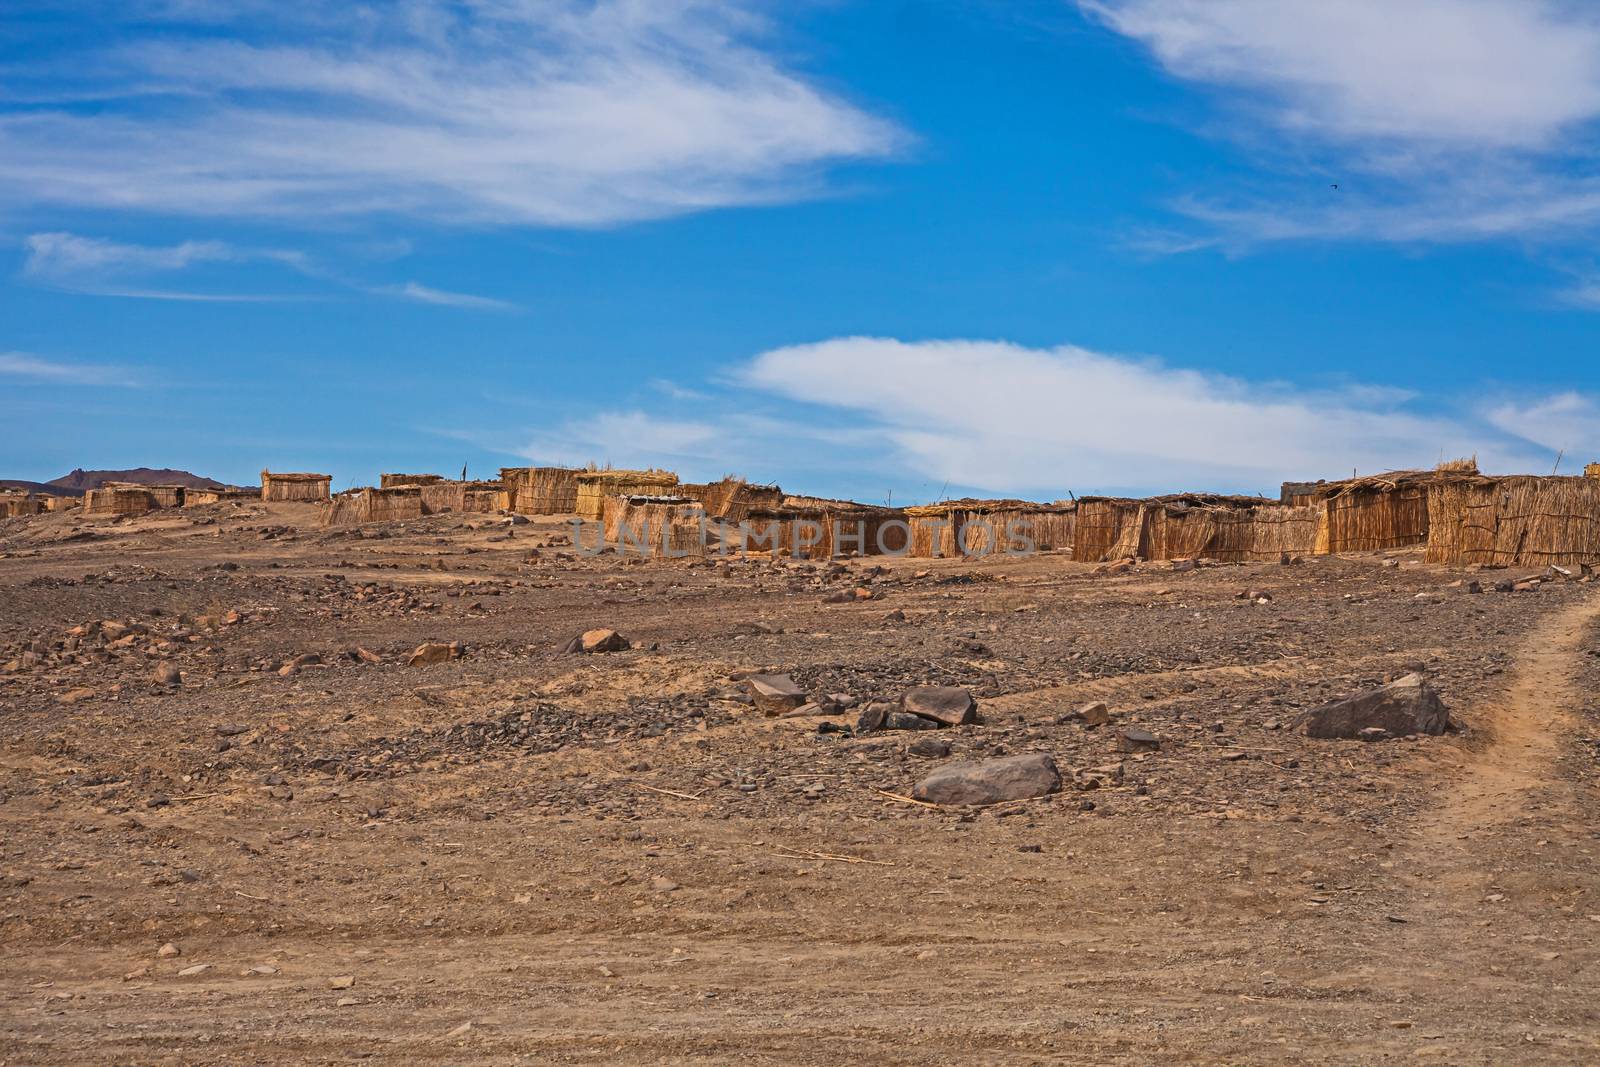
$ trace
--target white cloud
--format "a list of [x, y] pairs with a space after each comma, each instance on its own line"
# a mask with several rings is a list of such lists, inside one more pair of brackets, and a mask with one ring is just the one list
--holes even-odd
[[533, 461], [560, 463], [582, 463], [596, 461], [626, 468], [647, 467], [676, 459], [717, 460], [727, 455], [727, 440], [717, 426], [705, 421], [664, 418], [635, 410], [629, 411], [602, 411], [591, 417], [570, 420], [554, 430], [536, 434], [515, 453]]
[[1462, 417], [1421, 414], [1402, 406], [1406, 394], [1361, 388], [1323, 393], [1233, 379], [1065, 346], [1037, 350], [1003, 342], [962, 340], [913, 342], [859, 336], [777, 349], [754, 358], [739, 375], [746, 386], [792, 400], [852, 414], [906, 472], [985, 491], [1054, 494], [1114, 487], [1158, 491], [1200, 488], [1273, 490], [1281, 480], [1434, 465], [1441, 458], [1477, 453], [1488, 467], [1513, 469], [1533, 463], [1533, 450]]
[[1427, 242], [1532, 237], [1560, 239], [1600, 225], [1600, 184], [1571, 162], [1588, 156], [1600, 110], [1600, 14], [1591, 8], [1546, 0], [1236, 0], [1080, 0], [1080, 5], [1110, 28], [1144, 44], [1163, 67], [1177, 77], [1226, 90], [1233, 105], [1230, 132], [1280, 175], [1279, 184], [1222, 197], [1203, 195], [1179, 201], [1177, 210], [1204, 225], [1211, 236], [1168, 235], [1148, 244], [1174, 251], [1214, 243], [1315, 239]]
[[1600, 405], [1593, 396], [1570, 391], [1523, 403], [1509, 402], [1496, 406], [1487, 413], [1488, 421], [1505, 432], [1541, 445], [1553, 452], [1563, 452], [1568, 462], [1582, 463], [1600, 459]]
[[197, 263], [225, 261], [236, 257], [226, 244], [214, 241], [187, 241], [171, 246], [148, 246], [127, 244], [62, 232], [35, 233], [24, 239], [28, 255], [23, 268], [27, 274], [50, 277], [88, 273], [99, 275], [132, 272], [179, 270]]
[[1392, 139], [1400, 142], [1522, 149], [1550, 147], [1562, 133], [1600, 114], [1600, 23], [1577, 7], [1534, 0], [1312, 0], [1085, 0], [1083, 5], [1121, 33], [1145, 43], [1164, 67], [1180, 77], [1263, 92], [1274, 119], [1282, 126], [1346, 140]]
[[409, 282], [397, 287], [387, 287], [374, 290], [421, 303], [480, 310], [514, 310], [516, 305], [502, 300], [469, 294], [437, 289], [414, 282]]
[[138, 384], [125, 369], [104, 365], [66, 363], [48, 360], [29, 353], [12, 351], [0, 353], [0, 378], [9, 378], [21, 382], [44, 384], [127, 387]]
[[9, 200], [188, 214], [273, 216], [294, 219], [386, 212], [500, 223], [595, 225], [799, 196], [813, 191], [817, 170], [833, 162], [884, 156], [902, 140], [898, 130], [789, 71], [755, 44], [764, 27], [738, 4], [631, 0], [498, 0], [465, 4], [416, 0], [386, 15], [359, 5], [293, 12], [183, 4], [106, 9], [122, 44], [106, 55], [42, 53], [12, 76], [8, 99], [28, 98], [29, 106], [0, 108], [0, 194]]

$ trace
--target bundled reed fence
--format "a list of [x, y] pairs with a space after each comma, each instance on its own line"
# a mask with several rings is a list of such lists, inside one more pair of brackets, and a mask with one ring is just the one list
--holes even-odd
[[294, 473], [272, 472], [262, 470], [261, 475], [261, 500], [269, 502], [309, 501], [313, 502], [328, 501], [330, 497], [331, 475], [312, 473]]
[[745, 552], [765, 552], [807, 559], [826, 559], [850, 553], [865, 555], [902, 554], [909, 548], [907, 514], [902, 510], [828, 499], [790, 496], [779, 507], [752, 507], [742, 524]]
[[193, 506], [229, 502], [240, 503], [260, 499], [260, 490], [244, 488], [190, 488], [185, 490], [184, 506]]
[[406, 521], [421, 518], [423, 514], [422, 488], [413, 484], [387, 487], [366, 487], [343, 492], [332, 498], [331, 504], [323, 516], [323, 526], [330, 527], [356, 525], [378, 522]]
[[503, 498], [503, 485], [497, 481], [441, 481], [419, 484], [423, 514], [434, 514], [447, 512], [470, 513], [492, 512], [500, 509]]
[[26, 493], [0, 493], [0, 518], [21, 517], [39, 514], [46, 510], [45, 498]]
[[1032, 548], [1040, 550], [1072, 547], [1076, 515], [1076, 505], [1050, 505], [1018, 500], [985, 500], [966, 499], [905, 508], [909, 529], [909, 555], [920, 558], [964, 556], [979, 557]]
[[1480, 564], [1495, 566], [1579, 564], [1600, 561], [1600, 479], [1585, 477], [1512, 476], [1437, 483], [1429, 488], [1429, 528], [1426, 557], [1430, 562], [1453, 565]]
[[603, 520], [605, 498], [609, 496], [670, 496], [675, 494], [679, 481], [675, 473], [659, 470], [589, 470], [576, 472], [575, 512], [582, 518], [592, 520]]

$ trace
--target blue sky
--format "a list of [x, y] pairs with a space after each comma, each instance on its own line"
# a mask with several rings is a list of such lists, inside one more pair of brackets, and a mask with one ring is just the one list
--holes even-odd
[[1546, 471], [1600, 457], [1594, 350], [1600, 302], [1594, 138], [1600, 110], [1600, 15], [1583, 5], [1527, 0], [1413, 0], [1402, 19], [1380, 0], [1144, 0], [759, 4], [470, 0], [335, 5], [187, 0], [12, 0], [0, 20], [0, 475], [47, 479], [74, 467], [175, 466], [246, 483], [264, 466], [333, 471], [337, 487], [373, 483], [379, 471], [593, 461], [667, 466], [695, 479], [735, 473], [798, 491], [910, 502], [967, 492], [1058, 498], [1071, 491], [1272, 490], [1282, 478], [1340, 476], [1476, 453], [1487, 469]]

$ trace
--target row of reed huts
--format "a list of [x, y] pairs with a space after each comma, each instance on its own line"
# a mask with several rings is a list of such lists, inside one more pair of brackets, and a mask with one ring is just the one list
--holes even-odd
[[[550, 467], [502, 468], [499, 480], [451, 480], [436, 474], [383, 474], [378, 485], [331, 494], [328, 474], [262, 472], [260, 490], [109, 484], [86, 492], [81, 505], [89, 515], [131, 515], [159, 508], [247, 499], [325, 503], [324, 524], [334, 526], [413, 519], [445, 512], [574, 515], [599, 525], [607, 542], [658, 555], [753, 551], [820, 559], [846, 554], [972, 557], [1022, 550], [1058, 550], [1082, 562], [1208, 558], [1223, 562], [1271, 561], [1285, 557], [1422, 548], [1431, 563], [1488, 565], [1571, 564], [1600, 561], [1600, 464], [1587, 467], [1584, 477], [1485, 476], [1468, 460], [1430, 470], [1403, 471], [1331, 482], [1285, 483], [1279, 498], [1186, 493], [1144, 498], [1094, 496], [1050, 503], [966, 499], [900, 508], [785, 494], [780, 488], [732, 478], [690, 485], [670, 471]], [[2, 493], [0, 518], [74, 505], [74, 499]]]

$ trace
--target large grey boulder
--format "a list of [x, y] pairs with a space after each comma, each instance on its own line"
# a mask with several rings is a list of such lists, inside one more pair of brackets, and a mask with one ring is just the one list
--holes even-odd
[[984, 805], [1038, 797], [1058, 792], [1063, 782], [1056, 764], [1049, 754], [1036, 753], [1002, 758], [947, 764], [918, 782], [913, 789], [912, 798], [931, 803], [949, 805]]
[[947, 686], [919, 686], [906, 691], [901, 698], [901, 705], [904, 711], [949, 726], [965, 725], [977, 721], [977, 704], [969, 692], [963, 688]]
[[1406, 736], [1416, 734], [1442, 735], [1449, 723], [1448, 712], [1436, 691], [1421, 674], [1409, 674], [1385, 686], [1340, 699], [1311, 710], [1304, 717], [1304, 729], [1307, 737], [1328, 739], [1349, 738], [1368, 738], [1379, 736], [1369, 731], [1384, 730], [1390, 736]]

